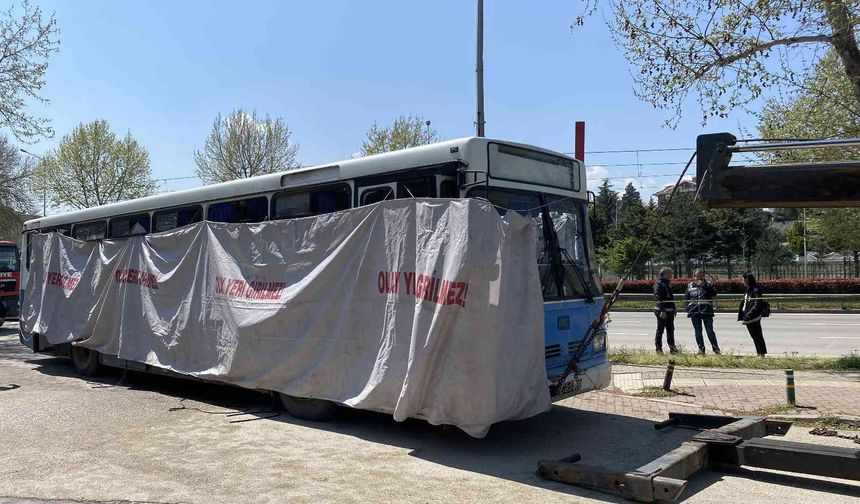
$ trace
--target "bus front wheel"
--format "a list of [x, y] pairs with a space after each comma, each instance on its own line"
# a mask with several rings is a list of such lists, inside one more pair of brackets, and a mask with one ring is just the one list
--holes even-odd
[[339, 408], [339, 405], [331, 401], [319, 399], [305, 398], [290, 396], [282, 393], [278, 393], [279, 399], [285, 410], [292, 416], [296, 418], [313, 421], [323, 421], [332, 418]]
[[90, 377], [96, 376], [99, 372], [101, 367], [98, 356], [98, 353], [92, 350], [78, 346], [71, 346], [71, 357], [74, 368], [81, 376]]

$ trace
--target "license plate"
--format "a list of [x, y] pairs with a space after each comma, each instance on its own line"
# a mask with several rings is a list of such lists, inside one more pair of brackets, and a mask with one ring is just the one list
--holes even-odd
[[568, 380], [562, 385], [559, 395], [563, 395], [572, 393], [576, 392], [580, 390], [582, 386], [582, 379], [580, 378]]

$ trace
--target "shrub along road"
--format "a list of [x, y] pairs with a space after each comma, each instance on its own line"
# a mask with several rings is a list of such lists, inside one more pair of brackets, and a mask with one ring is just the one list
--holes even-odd
[[[764, 335], [770, 355], [796, 352], [802, 355], [837, 356], [849, 354], [853, 351], [860, 351], [860, 314], [801, 314], [776, 313], [763, 321]], [[609, 348], [627, 347], [653, 349], [656, 320], [653, 312], [613, 312], [610, 316], [612, 321], [609, 326]], [[754, 346], [745, 327], [736, 321], [736, 313], [717, 313], [714, 327], [722, 351], [744, 354], [755, 354]], [[685, 313], [680, 313], [675, 321], [675, 341], [687, 352], [696, 352], [696, 346], [692, 325]], [[705, 336], [707, 353], [712, 352]]]

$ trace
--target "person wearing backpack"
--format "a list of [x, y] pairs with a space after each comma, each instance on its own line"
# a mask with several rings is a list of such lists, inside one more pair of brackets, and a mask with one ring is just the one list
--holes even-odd
[[662, 336], [665, 329], [666, 334], [666, 338], [671, 354], [677, 354], [678, 350], [675, 343], [674, 336], [674, 320], [676, 313], [676, 308], [673, 294], [670, 282], [672, 275], [672, 270], [667, 267], [663, 267], [659, 272], [659, 277], [657, 282], [654, 286], [654, 293], [655, 305], [654, 312], [657, 319], [657, 326], [655, 338], [656, 353], [663, 354], [662, 345]]
[[718, 355], [721, 353], [713, 327], [714, 315], [713, 301], [717, 294], [716, 290], [711, 283], [706, 280], [704, 270], [700, 268], [694, 271], [693, 278], [687, 287], [685, 308], [694, 328], [694, 333], [699, 355], [705, 355], [705, 348], [703, 337], [703, 325], [714, 353]]
[[748, 272], [742, 276], [746, 289], [744, 296], [744, 300], [740, 303], [738, 314], [738, 321], [745, 325], [752, 339], [755, 346], [757, 355], [763, 358], [767, 353], [766, 345], [763, 335], [761, 321], [762, 317], [769, 316], [769, 305], [766, 301], [762, 300], [762, 291], [759, 287], [753, 274]]

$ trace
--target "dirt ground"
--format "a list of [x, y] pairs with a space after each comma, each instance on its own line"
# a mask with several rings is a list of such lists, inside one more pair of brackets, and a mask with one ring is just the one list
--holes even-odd
[[[304, 422], [273, 411], [268, 395], [230, 387], [144, 374], [113, 372], [93, 382], [77, 377], [67, 360], [34, 355], [20, 345], [9, 323], [0, 333], [0, 502], [91, 501], [221, 503], [256, 502], [626, 502], [605, 494], [543, 480], [534, 475], [537, 461], [582, 453], [584, 462], [624, 469], [633, 469], [678, 445], [693, 433], [677, 428], [655, 433], [650, 420], [630, 414], [608, 414], [572, 408], [572, 401], [563, 401], [547, 413], [528, 420], [495, 425], [485, 439], [473, 439], [458, 430], [431, 426], [423, 421], [394, 422], [388, 415], [345, 409], [335, 420], [324, 423]], [[706, 472], [694, 477], [685, 494], [685, 502], [859, 502], [860, 484], [744, 470], [733, 474]], [[807, 440], [799, 430], [794, 438]]]

